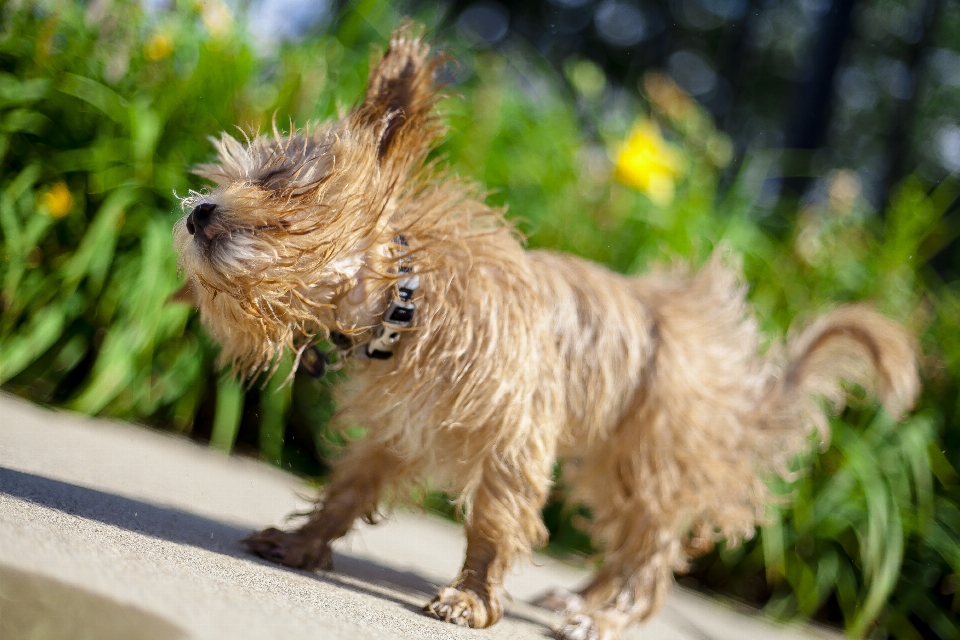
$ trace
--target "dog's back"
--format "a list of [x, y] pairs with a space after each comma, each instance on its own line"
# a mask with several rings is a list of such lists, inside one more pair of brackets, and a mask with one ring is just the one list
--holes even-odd
[[[888, 410], [897, 415], [911, 406], [919, 391], [914, 342], [903, 328], [866, 306], [842, 307], [818, 320], [783, 347], [766, 343], [746, 303], [747, 289], [738, 266], [721, 249], [696, 273], [681, 267], [663, 269], [638, 278], [622, 278], [576, 258], [543, 253], [532, 257], [556, 278], [561, 274], [577, 308], [577, 326], [563, 327], [575, 344], [563, 349], [568, 370], [569, 423], [559, 453], [564, 460], [564, 482], [572, 498], [591, 507], [590, 533], [604, 550], [604, 567], [583, 594], [587, 611], [630, 591], [649, 595], [626, 607], [632, 620], [657, 611], [675, 570], [682, 570], [690, 558], [708, 549], [722, 537], [732, 543], [751, 537], [771, 498], [765, 482], [773, 472], [785, 473], [791, 460], [808, 446], [814, 429], [827, 436], [821, 396], [841, 407], [845, 394], [840, 381], [849, 380], [876, 391]], [[599, 625], [620, 625], [614, 619]]]

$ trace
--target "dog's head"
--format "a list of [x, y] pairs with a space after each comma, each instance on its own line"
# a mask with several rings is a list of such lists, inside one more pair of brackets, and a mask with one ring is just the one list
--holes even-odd
[[333, 311], [347, 291], [355, 290], [359, 273], [389, 273], [390, 243], [398, 231], [398, 211], [417, 189], [425, 156], [442, 133], [442, 126], [432, 114], [437, 97], [433, 79], [438, 63], [417, 31], [408, 22], [393, 34], [388, 51], [372, 71], [364, 100], [339, 120], [310, 130], [283, 135], [277, 132], [242, 142], [226, 134], [214, 141], [219, 157], [217, 163], [199, 166], [194, 172], [217, 185], [206, 193], [193, 192], [182, 201], [185, 214], [174, 230], [181, 265], [188, 277], [189, 298], [200, 310], [204, 323], [223, 347], [222, 361], [249, 376], [269, 367], [286, 347], [296, 351], [318, 334], [322, 336], [337, 322]]

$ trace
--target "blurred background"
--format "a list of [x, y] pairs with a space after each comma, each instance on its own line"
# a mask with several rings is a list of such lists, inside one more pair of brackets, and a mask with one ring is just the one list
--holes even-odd
[[[770, 479], [786, 500], [752, 541], [735, 549], [722, 547], [698, 561], [681, 584], [789, 619], [817, 619], [857, 637], [960, 639], [960, 148], [960, 0], [542, 0], [458, 2], [291, 0], [123, 1], [9, 0], [0, 7], [0, 288], [0, 381], [4, 390], [41, 403], [140, 422], [268, 461], [321, 482], [345, 437], [327, 431], [335, 375], [321, 381], [299, 376], [281, 388], [282, 375], [244, 387], [215, 367], [216, 348], [189, 307], [165, 301], [180, 285], [171, 233], [182, 195], [204, 186], [188, 169], [213, 155], [207, 137], [220, 132], [268, 128], [271, 118], [299, 127], [353, 105], [362, 92], [373, 48], [381, 50], [402, 15], [414, 15], [456, 60], [441, 70], [451, 95], [443, 104], [451, 129], [438, 153], [460, 173], [485, 183], [491, 204], [506, 204], [531, 244], [574, 252], [630, 274], [670, 258], [701, 262], [720, 240], [742, 253], [758, 318], [771, 338], [783, 338], [793, 320], [845, 301], [864, 299], [909, 326], [922, 341], [925, 391], [917, 410], [899, 426], [865, 398], [834, 418], [830, 445], [813, 442], [794, 482]], [[552, 534], [549, 553], [587, 563], [593, 550], [576, 525], [590, 513], [563, 500], [562, 482], [543, 514]], [[430, 492], [420, 497], [427, 508], [454, 516], [446, 496]]]

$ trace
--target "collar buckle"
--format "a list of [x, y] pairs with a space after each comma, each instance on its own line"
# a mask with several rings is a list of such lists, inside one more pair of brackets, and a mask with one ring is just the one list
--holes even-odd
[[399, 282], [397, 286], [397, 295], [390, 303], [384, 314], [381, 326], [376, 329], [373, 339], [366, 345], [365, 354], [372, 359], [386, 360], [392, 357], [394, 348], [399, 341], [403, 329], [409, 328], [412, 324], [415, 316], [416, 306], [412, 301], [413, 295], [419, 284], [419, 280], [415, 275]]

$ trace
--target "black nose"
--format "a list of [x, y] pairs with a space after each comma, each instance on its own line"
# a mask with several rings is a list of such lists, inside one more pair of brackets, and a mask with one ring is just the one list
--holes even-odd
[[194, 208], [188, 216], [186, 220], [186, 229], [191, 235], [195, 235], [198, 231], [202, 231], [209, 223], [213, 213], [218, 206], [211, 203], [202, 203]]

